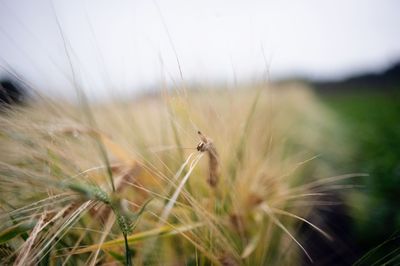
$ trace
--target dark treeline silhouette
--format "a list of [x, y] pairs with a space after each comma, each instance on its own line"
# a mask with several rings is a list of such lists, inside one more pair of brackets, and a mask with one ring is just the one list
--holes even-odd
[[0, 82], [0, 106], [9, 106], [15, 104], [23, 104], [26, 99], [26, 91], [18, 82], [10, 80], [11, 79], [1, 79]]
[[389, 92], [400, 91], [400, 61], [392, 66], [385, 70], [379, 73], [367, 73], [350, 77], [342, 80], [336, 81], [311, 81], [311, 83], [318, 92], [334, 93], [353, 92], [362, 92], [366, 91], [377, 92]]

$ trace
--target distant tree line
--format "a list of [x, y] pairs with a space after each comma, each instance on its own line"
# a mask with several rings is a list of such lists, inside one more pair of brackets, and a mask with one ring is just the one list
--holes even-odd
[[0, 106], [10, 106], [16, 104], [21, 104], [25, 102], [26, 98], [26, 91], [18, 82], [10, 80], [5, 78], [0, 80]]
[[393, 65], [387, 69], [379, 73], [366, 73], [349, 77], [341, 80], [327, 81], [312, 81], [311, 83], [317, 90], [321, 92], [336, 93], [346, 92], [369, 91], [392, 92], [400, 90], [400, 62]]

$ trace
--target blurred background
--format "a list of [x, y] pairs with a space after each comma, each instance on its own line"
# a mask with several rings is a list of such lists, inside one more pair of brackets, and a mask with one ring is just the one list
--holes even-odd
[[309, 85], [317, 94], [321, 102], [333, 111], [346, 128], [346, 139], [340, 145], [355, 147], [352, 155], [336, 167], [340, 173], [362, 172], [370, 175], [356, 181], [363, 186], [345, 199], [350, 207], [345, 215], [344, 233], [348, 239], [348, 258], [353, 262], [372, 249], [372, 255], [380, 259], [390, 252], [399, 253], [400, 202], [400, 2], [395, 0], [281, 1], [184, 1], [180, 0], [128, 1], [89, 0], [83, 1], [31, 0], [0, 0], [0, 102], [23, 102], [25, 95], [34, 91], [47, 96], [74, 102], [77, 87], [84, 90], [94, 101], [122, 97], [133, 97], [158, 90], [163, 86], [172, 87], [182, 85], [195, 88], [198, 84], [234, 88], [249, 84], [297, 82]]

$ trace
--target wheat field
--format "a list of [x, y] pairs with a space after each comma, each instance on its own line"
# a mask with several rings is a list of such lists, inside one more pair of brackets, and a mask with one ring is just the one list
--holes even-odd
[[243, 89], [193, 90], [185, 89], [167, 90], [134, 100], [117, 100], [99, 103], [88, 102], [83, 96], [79, 104], [69, 104], [43, 98], [37, 99], [24, 106], [7, 109], [0, 116], [0, 230], [1, 263], [19, 265], [297, 265], [303, 260], [312, 261], [312, 256], [303, 244], [299, 231], [300, 226], [310, 227], [330, 242], [335, 238], [307, 219], [316, 207], [330, 204], [320, 197], [345, 188], [340, 181], [354, 176], [335, 172], [332, 161], [347, 157], [350, 148], [339, 146], [342, 128], [332, 113], [323, 106], [309, 88], [299, 83], [279, 85], [261, 85]]

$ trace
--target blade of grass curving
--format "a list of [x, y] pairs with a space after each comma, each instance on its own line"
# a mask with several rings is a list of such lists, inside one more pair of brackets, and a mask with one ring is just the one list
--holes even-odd
[[256, 248], [258, 245], [261, 239], [261, 235], [260, 233], [256, 233], [250, 240], [249, 242], [243, 251], [241, 255], [241, 258], [246, 258], [250, 256]]
[[276, 213], [292, 217], [299, 220], [304, 222], [311, 226], [314, 229], [320, 233], [325, 237], [331, 241], [333, 241], [332, 235], [331, 237], [328, 233], [327, 233], [309, 221], [299, 216], [286, 211], [274, 208], [271, 208], [271, 210], [275, 213]]
[[[169, 183], [169, 186], [167, 190], [167, 195], [171, 195], [170, 194], [173, 188], [174, 182], [176, 182], [179, 178], [184, 172], [187, 165], [190, 161], [191, 157], [195, 154], [193, 153], [191, 153], [184, 162], [178, 170], [174, 176], [172, 182]], [[167, 197], [165, 200], [166, 204], [167, 203], [169, 199]]]
[[161, 221], [166, 221], [175, 203], [185, 184], [186, 183], [195, 167], [203, 155], [201, 152], [192, 162], [188, 171], [180, 183], [172, 196], [167, 204], [164, 208], [160, 218]]
[[379, 252], [380, 249], [392, 241], [397, 241], [400, 239], [400, 235], [398, 230], [397, 232], [393, 234], [390, 238], [387, 239], [383, 242], [374, 248], [369, 251], [353, 264], [355, 266], [361, 265], [365, 265], [366, 261], [368, 262], [368, 258], [378, 252]]
[[[400, 257], [400, 252], [399, 254], [400, 247], [398, 247], [384, 255], [384, 256], [380, 258], [370, 266], [385, 265], [395, 265], [391, 263], [396, 260], [396, 259]], [[392, 258], [390, 257], [393, 255], [394, 255]], [[386, 262], [384, 261], [387, 260]]]
[[280, 219], [277, 219], [273, 213], [273, 210], [264, 202], [261, 206], [262, 210], [269, 216], [274, 223], [275, 224], [280, 228], [296, 243], [305, 254], [312, 263], [313, 261], [311, 257], [304, 247], [301, 244], [279, 220]]

